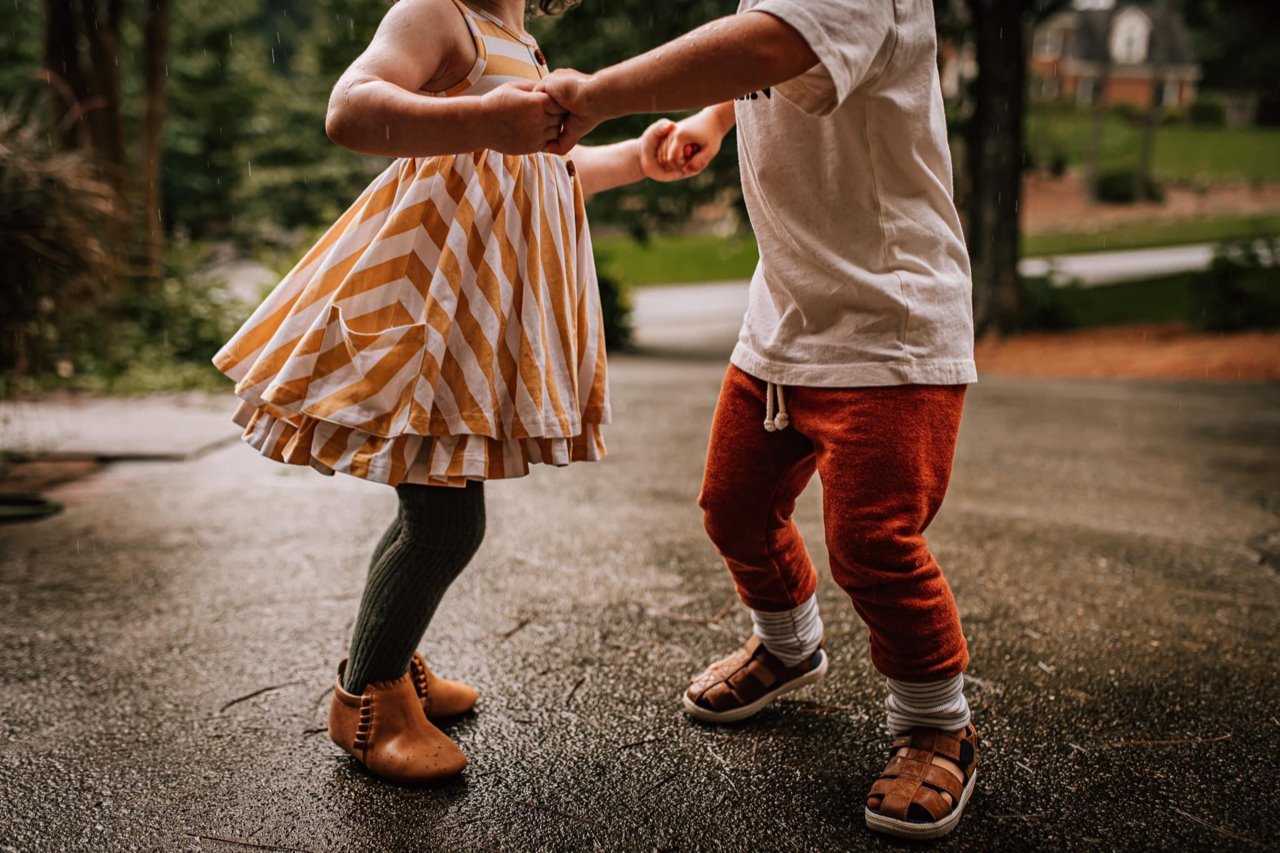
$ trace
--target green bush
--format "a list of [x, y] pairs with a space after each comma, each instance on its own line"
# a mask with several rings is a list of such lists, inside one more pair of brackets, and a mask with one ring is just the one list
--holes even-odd
[[1140, 200], [1164, 201], [1164, 188], [1157, 182], [1152, 180], [1147, 183], [1145, 199], [1139, 199], [1136, 192], [1137, 176], [1135, 170], [1126, 168], [1104, 172], [1098, 176], [1095, 188], [1095, 196], [1098, 201], [1111, 204], [1132, 204]]
[[1190, 121], [1195, 125], [1209, 127], [1223, 127], [1226, 123], [1227, 113], [1225, 104], [1219, 100], [1210, 98], [1201, 98], [1192, 103], [1188, 113]]
[[1069, 167], [1069, 160], [1067, 154], [1059, 148], [1051, 154], [1049, 165], [1049, 171], [1051, 175], [1056, 178], [1060, 178], [1066, 175]]
[[1079, 327], [1081, 320], [1072, 297], [1079, 288], [1053, 286], [1050, 277], [1026, 278], [1022, 280], [1020, 331], [1062, 331]]
[[1280, 238], [1228, 241], [1219, 246], [1210, 269], [1197, 278], [1193, 286], [1193, 318], [1201, 329], [1223, 332], [1280, 328]]
[[602, 257], [598, 265], [598, 278], [605, 336], [607, 349], [611, 351], [625, 350], [630, 347], [632, 340], [631, 309], [627, 290], [618, 277], [606, 270]]
[[80, 348], [106, 346], [112, 337], [102, 321], [102, 309], [119, 295], [116, 263], [107, 228], [119, 211], [113, 191], [100, 178], [84, 153], [57, 151], [51, 142], [52, 132], [43, 122], [0, 110], [0, 392], [15, 377], [63, 370]]

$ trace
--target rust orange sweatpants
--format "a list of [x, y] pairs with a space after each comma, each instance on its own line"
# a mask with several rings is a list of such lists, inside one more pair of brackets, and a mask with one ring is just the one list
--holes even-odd
[[869, 630], [872, 661], [881, 673], [896, 680], [920, 683], [955, 677], [968, 665], [967, 649], [953, 595], [922, 535], [941, 505], [949, 481], [966, 388], [962, 386], [901, 386], [846, 388], [785, 387], [784, 391], [791, 426], [776, 432], [765, 431], [766, 384], [731, 365], [726, 375], [715, 414], [700, 504], [708, 533], [727, 564], [744, 604], [767, 613], [791, 609], [814, 594], [818, 577], [792, 517], [797, 499], [816, 471], [822, 483], [825, 534], [834, 580], [846, 591]]

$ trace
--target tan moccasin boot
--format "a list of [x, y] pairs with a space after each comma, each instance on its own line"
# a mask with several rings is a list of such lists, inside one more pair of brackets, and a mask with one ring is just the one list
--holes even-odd
[[462, 682], [443, 679], [433, 674], [420, 653], [415, 653], [410, 665], [410, 671], [416, 692], [421, 702], [425, 715], [432, 720], [455, 717], [470, 711], [477, 702], [478, 696], [476, 689]]
[[456, 744], [427, 720], [410, 671], [392, 681], [369, 683], [360, 696], [348, 693], [341, 686], [342, 667], [340, 667], [330, 707], [328, 728], [331, 739], [374, 774], [398, 783], [417, 784], [442, 781], [458, 775], [467, 764], [467, 757]]

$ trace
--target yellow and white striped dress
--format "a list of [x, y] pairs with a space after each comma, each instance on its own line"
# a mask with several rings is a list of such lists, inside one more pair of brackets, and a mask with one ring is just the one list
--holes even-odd
[[[234, 381], [241, 404], [235, 418], [247, 442], [271, 459], [394, 485], [405, 482], [453, 485], [527, 475], [530, 463], [566, 464], [600, 459], [605, 452], [600, 426], [610, 420], [601, 308], [582, 191], [569, 160], [543, 153], [515, 157], [485, 150], [469, 154], [399, 159], [378, 177], [285, 278], [213, 360]], [[478, 58], [467, 79], [441, 96], [479, 95], [511, 80], [540, 80], [546, 64], [533, 39], [509, 32], [496, 20], [457, 1], [475, 40]]]

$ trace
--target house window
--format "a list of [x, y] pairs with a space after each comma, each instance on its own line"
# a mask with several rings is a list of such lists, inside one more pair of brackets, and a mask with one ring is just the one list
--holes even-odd
[[1034, 55], [1040, 58], [1049, 60], [1056, 59], [1061, 55], [1062, 34], [1060, 30], [1046, 26], [1037, 31], [1035, 36]]
[[1181, 106], [1181, 82], [1174, 80], [1165, 82], [1161, 96], [1160, 104], [1165, 108]]
[[1117, 63], [1128, 64], [1141, 64], [1147, 61], [1152, 26], [1151, 21], [1143, 12], [1135, 8], [1130, 8], [1119, 14], [1114, 21], [1110, 42], [1112, 57]]
[[1077, 100], [1080, 105], [1089, 105], [1093, 103], [1097, 86], [1096, 85], [1096, 80], [1085, 78], [1079, 80], [1077, 91]]

